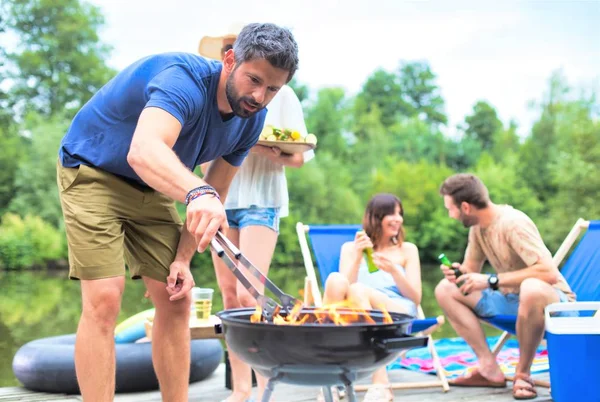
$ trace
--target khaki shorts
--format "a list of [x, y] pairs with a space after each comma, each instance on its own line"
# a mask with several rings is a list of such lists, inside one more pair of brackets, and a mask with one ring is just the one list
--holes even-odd
[[169, 272], [169, 268], [175, 257], [180, 235], [182, 222], [177, 212], [174, 201], [154, 190], [133, 184], [105, 171], [84, 165], [74, 168], [64, 168], [58, 161], [57, 166], [57, 181], [63, 213], [68, 244], [70, 272], [70, 278], [87, 280], [113, 277], [125, 275], [125, 263], [129, 269], [131, 278], [138, 279], [144, 276], [165, 282]]

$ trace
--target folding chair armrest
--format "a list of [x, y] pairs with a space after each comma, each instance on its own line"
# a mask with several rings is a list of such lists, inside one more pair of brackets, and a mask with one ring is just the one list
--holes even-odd
[[296, 230], [304, 264], [308, 281], [305, 281], [305, 285], [309, 285], [311, 291], [310, 293], [313, 301], [313, 305], [319, 306], [322, 305], [322, 299], [317, 280], [314, 266], [312, 262], [311, 254], [306, 235], [309, 227], [297, 221]]
[[437, 324], [435, 324], [432, 326], [422, 331], [422, 335], [428, 335], [434, 332], [442, 326], [445, 322], [445, 317], [442, 315], [436, 317]]

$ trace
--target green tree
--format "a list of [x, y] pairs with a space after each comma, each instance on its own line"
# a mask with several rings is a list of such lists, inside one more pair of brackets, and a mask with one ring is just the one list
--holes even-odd
[[469, 138], [473, 139], [479, 142], [483, 150], [488, 150], [492, 149], [497, 133], [502, 130], [503, 126], [497, 115], [495, 108], [485, 101], [478, 101], [473, 107], [473, 113], [470, 115], [465, 117], [465, 135]]
[[59, 144], [68, 127], [69, 121], [58, 116], [53, 117], [49, 121], [38, 115], [31, 115], [26, 118], [24, 129], [31, 138], [31, 146], [26, 158], [21, 160], [15, 178], [16, 193], [9, 206], [9, 210], [22, 216], [29, 215], [38, 216], [57, 227], [62, 223], [62, 213], [59, 200], [56, 179], [56, 166], [58, 155]]
[[[397, 75], [379, 68], [366, 81], [356, 98], [354, 106], [357, 119], [362, 115], [371, 113], [375, 108], [379, 110], [381, 123], [384, 127], [388, 127], [395, 123], [400, 116], [410, 116], [414, 114], [412, 107], [406, 103], [402, 96], [402, 90]], [[362, 133], [358, 130], [357, 134], [360, 138]]]
[[447, 165], [457, 171], [464, 171], [469, 169], [475, 165], [479, 159], [483, 151], [482, 150], [480, 142], [469, 137], [463, 136], [461, 138], [449, 146], [449, 154], [447, 158]]
[[25, 139], [19, 136], [13, 125], [1, 125], [0, 130], [0, 216], [8, 206], [15, 193], [15, 177], [18, 167], [19, 162], [25, 154], [26, 147], [27, 143]]
[[[23, 150], [23, 142], [19, 137], [14, 123], [14, 119], [9, 100], [9, 95], [4, 85], [0, 85], [0, 189], [0, 217], [14, 193], [13, 183], [16, 169], [20, 154]], [[0, 83], [4, 84], [8, 78], [7, 53], [5, 46], [0, 42]], [[3, 2], [0, 6], [0, 37], [6, 34], [7, 28], [7, 8]]]
[[537, 193], [540, 200], [544, 201], [550, 199], [556, 191], [556, 187], [552, 182], [550, 166], [556, 157], [557, 150], [556, 119], [561, 109], [561, 104], [565, 102], [570, 91], [565, 78], [560, 72], [554, 72], [549, 81], [549, 89], [540, 105], [541, 115], [538, 121], [533, 125], [531, 134], [525, 141], [519, 152], [520, 167], [520, 173], [525, 179], [529, 186]]
[[[390, 154], [390, 146], [392, 142], [390, 131], [383, 126], [382, 121], [382, 117], [380, 109], [375, 105], [370, 112], [356, 116], [356, 120], [354, 124], [355, 129], [355, 133], [361, 133], [353, 142], [350, 148], [350, 153], [346, 159], [349, 162], [348, 169], [355, 177], [370, 177], [370, 172], [378, 168], [385, 161], [385, 156]], [[368, 183], [368, 180], [363, 180], [357, 184], [356, 188], [362, 191]]]
[[494, 144], [490, 151], [490, 153], [496, 161], [502, 161], [509, 157], [518, 154], [521, 145], [519, 137], [517, 133], [517, 122], [511, 121], [508, 128], [496, 132], [493, 142]]
[[556, 123], [557, 145], [558, 150], [557, 157], [549, 164], [549, 172], [556, 191], [548, 201], [549, 212], [544, 218], [543, 226], [548, 235], [549, 245], [555, 250], [578, 218], [589, 219], [598, 219], [600, 215], [600, 205], [597, 201], [600, 197], [600, 177], [597, 173], [600, 162], [600, 121], [593, 111], [599, 106], [592, 97], [588, 99], [582, 99], [564, 104], [557, 116]]
[[[362, 216], [363, 205], [358, 195], [353, 189], [353, 184], [356, 180], [347, 169], [344, 162], [325, 151], [318, 151], [316, 157], [299, 169], [285, 169], [289, 187], [290, 207], [290, 216], [282, 219], [277, 248], [273, 261], [273, 266], [288, 266], [301, 267], [301, 254], [295, 227], [298, 221], [309, 224], [359, 223]], [[302, 279], [304, 274], [299, 274]]]
[[307, 85], [301, 83], [294, 77], [288, 84], [294, 91], [300, 102], [303, 102], [307, 100], [309, 96], [309, 89]]
[[402, 64], [399, 71], [399, 83], [402, 93], [403, 100], [415, 111], [408, 116], [417, 115], [424, 118], [424, 120], [432, 124], [447, 124], [447, 118], [444, 111], [444, 101], [441, 96], [439, 88], [435, 82], [436, 76], [432, 71], [427, 62], [411, 62]]
[[396, 155], [396, 159], [403, 160], [416, 163], [421, 160], [425, 160], [434, 164], [446, 164], [448, 157], [452, 155], [455, 151], [452, 141], [444, 136], [437, 128], [416, 117], [406, 119], [390, 128], [389, 133], [392, 142], [389, 149]]
[[353, 183], [357, 180], [346, 167], [344, 162], [330, 153], [321, 151], [315, 158], [299, 169], [286, 169], [286, 175], [288, 179], [290, 190], [290, 210], [308, 222], [327, 223], [344, 223], [351, 222], [360, 217], [361, 202], [353, 188]]
[[344, 131], [347, 124], [347, 102], [343, 88], [324, 88], [318, 91], [316, 100], [306, 108], [305, 119], [308, 130], [318, 136], [318, 149], [336, 153], [343, 154], [347, 152], [347, 143], [343, 136]]
[[114, 71], [105, 65], [105, 60], [109, 53], [109, 47], [101, 43], [98, 34], [104, 23], [104, 19], [98, 7], [78, 0], [7, 0], [7, 28], [19, 41], [14, 52], [10, 52], [7, 56], [17, 69], [11, 77], [13, 84], [9, 91], [11, 103], [22, 116], [31, 110], [46, 116], [65, 112], [69, 117], [77, 110], [103, 85], [114, 75]]
[[66, 245], [63, 240], [64, 235], [54, 227], [37, 216], [28, 215], [23, 219], [17, 215], [8, 213], [2, 216], [0, 223], [0, 268], [10, 269], [21, 268], [28, 268], [34, 266], [39, 266], [43, 267], [46, 263], [58, 260], [66, 256]]
[[[0, 85], [0, 130], [7, 131], [13, 122], [13, 118], [10, 107], [8, 94], [4, 85]], [[6, 62], [7, 58], [7, 51], [0, 41], [0, 83], [4, 83], [8, 76], [8, 67]], [[0, 38], [7, 33], [7, 10], [4, 4], [0, 4]], [[3, 208], [0, 200], [0, 210]]]
[[490, 193], [490, 197], [494, 203], [501, 204], [509, 204], [529, 215], [534, 221], [541, 215], [543, 207], [535, 193], [523, 179], [515, 168], [518, 164], [516, 155], [513, 155], [511, 159], [507, 159], [504, 163], [496, 162], [488, 153], [484, 153], [481, 157], [476, 166], [474, 172], [486, 185]]
[[381, 122], [384, 127], [389, 127], [402, 119], [417, 116], [431, 124], [447, 124], [447, 118], [444, 112], [444, 101], [440, 94], [439, 88], [435, 81], [436, 77], [427, 62], [406, 62], [401, 64], [397, 72], [388, 72], [381, 68], [375, 71], [366, 81], [356, 99], [354, 112], [358, 119], [360, 115], [370, 113], [375, 107], [379, 109], [381, 116]]

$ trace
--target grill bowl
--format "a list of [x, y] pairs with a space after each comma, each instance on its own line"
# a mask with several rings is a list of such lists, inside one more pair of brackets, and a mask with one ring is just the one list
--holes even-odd
[[[227, 310], [217, 313], [228, 347], [263, 376], [287, 383], [302, 385], [329, 385], [352, 382], [371, 374], [377, 369], [393, 361], [402, 350], [426, 346], [428, 337], [412, 337], [408, 335], [411, 330], [413, 318], [407, 315], [396, 313], [390, 313], [393, 323], [384, 323], [384, 313], [377, 310], [359, 313], [351, 309], [340, 309], [336, 311], [341, 315], [358, 314], [361, 319], [356, 323], [346, 326], [316, 322], [315, 308], [305, 308], [300, 312], [309, 316], [309, 322], [302, 325], [279, 325], [272, 323], [251, 323], [250, 318], [255, 311], [253, 308]], [[368, 316], [374, 320], [375, 324], [368, 322]]]

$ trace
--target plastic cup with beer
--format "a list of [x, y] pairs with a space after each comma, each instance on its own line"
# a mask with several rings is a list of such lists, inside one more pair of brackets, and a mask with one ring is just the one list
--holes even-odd
[[197, 321], [205, 321], [209, 320], [211, 314], [212, 306], [212, 301], [214, 290], [210, 288], [206, 288], [194, 287], [192, 290], [192, 298], [196, 316]]

